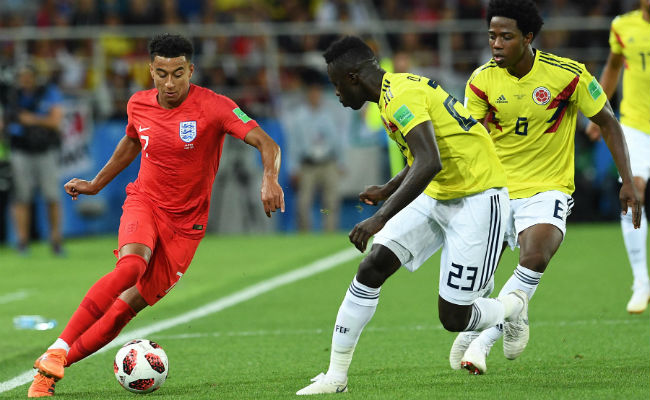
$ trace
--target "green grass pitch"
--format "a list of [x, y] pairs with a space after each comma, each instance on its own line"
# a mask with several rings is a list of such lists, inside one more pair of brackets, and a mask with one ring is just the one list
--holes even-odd
[[[650, 326], [648, 313], [632, 316], [624, 312], [632, 280], [618, 224], [569, 225], [567, 239], [553, 259], [530, 306], [531, 340], [522, 357], [512, 362], [504, 359], [500, 341], [489, 356], [487, 375], [471, 376], [465, 371], [450, 370], [447, 354], [456, 335], [443, 330], [437, 318], [438, 256], [434, 256], [415, 274], [402, 269], [384, 285], [377, 312], [360, 339], [350, 371], [348, 399], [448, 399], [471, 398], [525, 399], [648, 399], [650, 395]], [[161, 389], [147, 396], [151, 398], [180, 399], [293, 399], [295, 391], [308, 384], [310, 378], [327, 369], [332, 328], [337, 310], [358, 265], [360, 257], [329, 270], [289, 284], [219, 312], [149, 335], [166, 349], [170, 362], [169, 378]], [[114, 267], [114, 237], [69, 240], [66, 258], [52, 258], [44, 245], [35, 246], [30, 257], [19, 257], [10, 249], [0, 247], [0, 385], [29, 369], [35, 358], [53, 341], [92, 283]], [[345, 234], [315, 235], [208, 237], [203, 241], [190, 268], [175, 289], [155, 307], [144, 310], [126, 327], [125, 332], [179, 315], [247, 287], [351, 247]], [[137, 397], [121, 388], [113, 377], [112, 364], [116, 348], [89, 358], [66, 370], [66, 378], [57, 384], [56, 399], [125, 399]], [[58, 320], [59, 326], [50, 331], [17, 331], [11, 321], [18, 314], [39, 314]], [[516, 262], [516, 253], [506, 250], [497, 272], [497, 291], [511, 274]], [[27, 384], [0, 394], [0, 398], [26, 398]]]

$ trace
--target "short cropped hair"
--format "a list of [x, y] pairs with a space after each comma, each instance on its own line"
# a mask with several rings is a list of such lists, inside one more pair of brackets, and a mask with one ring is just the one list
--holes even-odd
[[376, 61], [376, 56], [370, 47], [361, 39], [355, 36], [344, 36], [333, 42], [326, 50], [323, 55], [327, 64], [335, 63], [344, 63], [351, 67], [354, 67], [365, 61]]
[[194, 49], [192, 43], [186, 38], [179, 35], [167, 33], [155, 35], [149, 43], [149, 50], [152, 61], [157, 56], [168, 58], [172, 58], [185, 56], [188, 61], [192, 58]]
[[493, 17], [498, 16], [513, 19], [516, 21], [518, 27], [524, 35], [532, 32], [534, 39], [542, 28], [543, 22], [538, 9], [533, 0], [490, 0], [487, 10], [486, 17], [488, 27]]

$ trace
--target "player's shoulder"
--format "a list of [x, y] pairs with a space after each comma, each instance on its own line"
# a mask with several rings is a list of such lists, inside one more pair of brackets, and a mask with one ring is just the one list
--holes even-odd
[[554, 74], [566, 75], [570, 77], [575, 76], [580, 76], [587, 70], [584, 64], [581, 63], [570, 58], [560, 56], [547, 52], [538, 49], [539, 54], [538, 57], [539, 62], [551, 73]]
[[492, 75], [500, 70], [494, 59], [490, 59], [489, 61], [481, 65], [473, 71], [468, 80], [470, 83], [475, 80], [480, 80]]
[[382, 83], [382, 92], [388, 92], [390, 98], [395, 97], [407, 97], [424, 89], [422, 85], [427, 83], [429, 79], [425, 77], [409, 73], [386, 73]]
[[132, 104], [143, 103], [150, 101], [151, 97], [156, 97], [157, 95], [157, 89], [153, 88], [151, 89], [145, 90], [141, 90], [134, 93], [133, 93], [129, 99], [128, 104]]
[[200, 102], [210, 101], [211, 107], [218, 106], [222, 106], [226, 105], [229, 106], [235, 102], [231, 99], [225, 95], [217, 93], [214, 91], [208, 88], [192, 84], [191, 86], [192, 96], [195, 99]]
[[638, 9], [616, 16], [612, 22], [612, 27], [616, 30], [624, 29], [626, 27], [630, 24], [642, 19], [642, 10]]

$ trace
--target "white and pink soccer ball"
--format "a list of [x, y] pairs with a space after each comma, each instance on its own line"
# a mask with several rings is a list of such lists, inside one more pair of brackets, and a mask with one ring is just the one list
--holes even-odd
[[117, 352], [114, 362], [114, 370], [116, 378], [122, 387], [131, 392], [136, 393], [150, 393], [160, 388], [167, 378], [168, 370], [168, 359], [163, 349], [155, 342], [145, 339], [136, 339], [124, 344]]

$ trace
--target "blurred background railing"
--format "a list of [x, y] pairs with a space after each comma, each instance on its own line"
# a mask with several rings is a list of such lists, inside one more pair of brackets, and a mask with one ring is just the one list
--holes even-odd
[[[339, 150], [343, 155], [338, 182], [342, 205], [336, 226], [346, 230], [372, 211], [360, 207], [355, 197], [364, 185], [384, 182], [390, 175], [385, 134], [371, 109], [357, 113], [341, 108], [326, 81], [325, 66], [321, 53], [333, 39], [343, 34], [362, 35], [376, 51], [387, 70], [412, 72], [436, 79], [451, 93], [462, 100], [465, 82], [475, 68], [490, 59], [484, 18], [485, 0], [393, 0], [249, 1], [227, 0], [1, 0], [0, 5], [0, 99], [15, 82], [15, 70], [27, 61], [37, 67], [43, 82], [56, 83], [66, 96], [66, 117], [62, 134], [62, 183], [73, 176], [91, 178], [112, 153], [113, 148], [124, 133], [127, 100], [136, 91], [153, 87], [149, 71], [148, 40], [158, 32], [180, 33], [192, 39], [195, 49], [193, 82], [231, 97], [284, 148], [282, 183], [287, 195], [287, 213], [269, 224], [260, 208], [258, 190], [260, 170], [256, 155], [238, 141], [228, 140], [215, 186], [209, 230], [220, 232], [292, 231], [297, 228], [294, 178], [299, 168], [299, 157], [292, 153], [292, 138], [301, 133], [293, 118], [296, 110], [306, 102], [307, 87], [315, 81], [325, 83], [324, 101], [342, 136]], [[614, 15], [636, 8], [638, 1], [583, 1], [549, 0], [538, 2], [546, 21], [535, 47], [582, 62], [598, 77], [609, 52], [608, 42], [609, 26]], [[603, 143], [590, 143], [582, 133], [585, 121], [580, 119], [576, 136], [576, 205], [572, 221], [614, 219], [618, 214], [616, 173]], [[83, 199], [73, 205], [61, 192], [64, 213], [64, 232], [67, 236], [116, 231], [126, 184], [137, 176], [137, 162], [97, 196]], [[0, 241], [13, 241], [6, 197], [0, 204]], [[312, 208], [315, 231], [323, 228], [319, 217], [329, 214], [316, 199]], [[45, 218], [35, 218], [34, 235], [43, 237]], [[37, 216], [43, 207], [35, 204]]]

